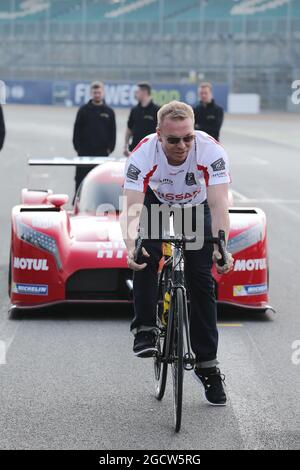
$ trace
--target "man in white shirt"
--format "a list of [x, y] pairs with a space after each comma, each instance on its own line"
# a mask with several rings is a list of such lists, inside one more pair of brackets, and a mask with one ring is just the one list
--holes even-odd
[[[224, 230], [228, 239], [229, 227], [228, 200], [228, 185], [230, 179], [227, 155], [222, 146], [207, 134], [200, 131], [194, 131], [194, 114], [191, 107], [178, 101], [173, 101], [159, 109], [157, 133], [149, 135], [141, 141], [128, 158], [125, 170], [124, 195], [127, 200], [127, 210], [123, 212], [120, 219], [123, 235], [128, 251], [128, 267], [134, 270], [134, 300], [135, 316], [131, 324], [131, 329], [135, 336], [133, 352], [140, 357], [148, 357], [156, 353], [156, 323], [157, 275], [158, 264], [161, 257], [161, 242], [149, 239], [143, 243], [143, 261], [140, 265], [134, 261], [135, 241], [138, 229], [139, 217], [130, 214], [130, 210], [135, 204], [142, 210], [143, 206], [150, 210], [152, 204], [179, 204], [204, 205], [204, 235], [217, 237], [219, 230]], [[212, 264], [218, 260], [221, 256], [217, 248], [205, 243], [201, 250], [185, 250], [185, 275], [190, 296], [191, 308], [190, 329], [192, 349], [196, 357], [195, 376], [204, 386], [207, 399], [212, 405], [226, 405], [226, 396], [223, 386], [223, 377], [217, 367], [217, 356], [218, 338], [216, 304], [213, 279], [211, 272]], [[233, 262], [232, 256], [228, 252], [228, 261], [225, 266], [217, 268], [220, 273], [226, 273], [232, 268]], [[127, 233], [127, 227], [137, 227], [133, 234]]]

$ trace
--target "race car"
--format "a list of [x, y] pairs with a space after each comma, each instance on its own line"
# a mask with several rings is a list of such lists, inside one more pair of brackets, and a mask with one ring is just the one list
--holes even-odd
[[[132, 303], [132, 271], [128, 269], [126, 259], [127, 253], [120, 229], [119, 219], [125, 159], [100, 158], [96, 162], [98, 166], [91, 170], [82, 183], [76, 195], [73, 210], [67, 210], [63, 207], [68, 203], [68, 196], [64, 194], [55, 194], [50, 190], [22, 189], [21, 204], [13, 207], [12, 214], [11, 246], [9, 272], [9, 293], [12, 309], [30, 309], [72, 302]], [[264, 311], [273, 308], [269, 305], [268, 294], [268, 264], [266, 222], [266, 217], [263, 211], [257, 208], [232, 206], [230, 210], [230, 230], [228, 249], [233, 255], [235, 260], [233, 270], [225, 275], [219, 275], [214, 267], [212, 271], [215, 282], [217, 300], [219, 304], [228, 304], [243, 308]], [[71, 160], [58, 159], [30, 161], [30, 164], [76, 165], [88, 163], [82, 157]]]

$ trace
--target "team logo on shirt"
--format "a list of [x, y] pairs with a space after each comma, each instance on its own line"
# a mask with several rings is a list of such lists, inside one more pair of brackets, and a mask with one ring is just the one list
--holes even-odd
[[197, 185], [196, 181], [194, 173], [187, 173], [185, 178], [185, 182], [187, 186]]
[[212, 169], [216, 172], [219, 171], [225, 170], [225, 162], [223, 158], [220, 158], [211, 164]]
[[127, 171], [127, 176], [128, 178], [136, 181], [138, 180], [138, 175], [142, 172], [137, 167], [132, 164], [130, 164]]

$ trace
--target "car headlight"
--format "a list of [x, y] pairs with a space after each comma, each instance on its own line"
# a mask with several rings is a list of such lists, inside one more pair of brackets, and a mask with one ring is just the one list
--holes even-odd
[[17, 221], [17, 234], [18, 238], [27, 243], [53, 255], [58, 269], [61, 270], [62, 268], [62, 263], [61, 263], [58, 249], [57, 244], [55, 239], [44, 233], [33, 229], [25, 224]]
[[247, 248], [255, 244], [263, 239], [263, 235], [262, 228], [261, 224], [257, 224], [245, 230], [241, 233], [229, 239], [227, 245], [227, 249], [230, 253], [234, 254]]

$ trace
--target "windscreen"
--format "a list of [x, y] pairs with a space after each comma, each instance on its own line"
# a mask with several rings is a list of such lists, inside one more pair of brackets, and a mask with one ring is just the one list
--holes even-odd
[[80, 212], [87, 212], [98, 213], [98, 214], [106, 212], [118, 212], [122, 210], [121, 203], [122, 189], [121, 185], [113, 183], [107, 184], [109, 183], [94, 182], [90, 181], [86, 186], [84, 183], [80, 192]]

